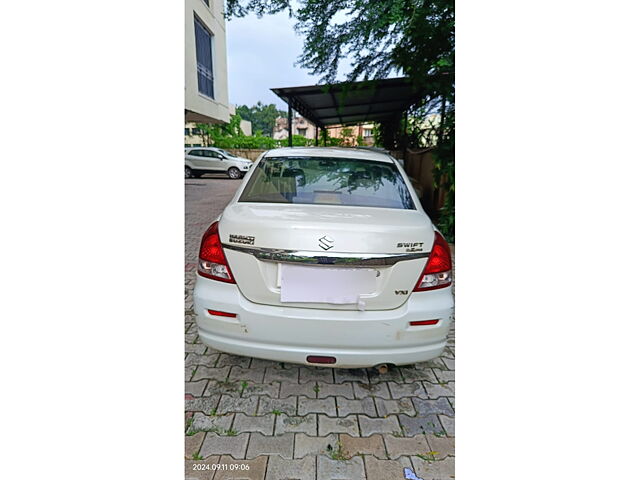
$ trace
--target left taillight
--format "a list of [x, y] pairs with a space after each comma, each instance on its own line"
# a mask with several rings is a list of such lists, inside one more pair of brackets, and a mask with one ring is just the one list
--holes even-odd
[[448, 287], [452, 282], [452, 262], [449, 245], [441, 234], [436, 231], [433, 246], [424, 270], [421, 275], [413, 291], [425, 291]]
[[198, 266], [198, 274], [204, 277], [215, 280], [230, 283], [235, 283], [232, 273], [224, 253], [220, 239], [218, 228], [218, 222], [214, 222], [203, 235], [199, 253]]

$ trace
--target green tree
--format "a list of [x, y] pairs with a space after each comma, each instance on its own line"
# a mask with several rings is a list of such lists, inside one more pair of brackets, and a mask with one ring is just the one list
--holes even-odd
[[[352, 68], [347, 75], [347, 81], [370, 80], [402, 75], [408, 77], [415, 89], [422, 93], [422, 100], [413, 107], [411, 116], [425, 118], [436, 110], [440, 117], [435, 148], [437, 187], [445, 191], [445, 207], [440, 213], [438, 223], [446, 237], [453, 241], [454, 183], [454, 84], [454, 0], [296, 0], [227, 0], [227, 18], [242, 17], [253, 11], [259, 16], [286, 11], [296, 20], [296, 30], [304, 36], [304, 47], [297, 63], [329, 83], [335, 82], [341, 61], [349, 60]], [[399, 116], [380, 122], [376, 138], [386, 148], [403, 148], [423, 135], [410, 135], [408, 140], [403, 134], [404, 123]]]
[[271, 137], [272, 136], [276, 118], [281, 117], [286, 117], [287, 113], [277, 109], [275, 104], [263, 104], [259, 101], [255, 106], [249, 107], [245, 105], [241, 105], [236, 108], [236, 113], [243, 119], [251, 122], [253, 131], [258, 135], [260, 134]]

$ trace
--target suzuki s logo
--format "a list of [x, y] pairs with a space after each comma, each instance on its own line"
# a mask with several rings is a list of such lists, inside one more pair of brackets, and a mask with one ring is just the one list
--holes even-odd
[[330, 249], [333, 248], [333, 244], [334, 240], [332, 238], [325, 235], [319, 239], [319, 246], [325, 251]]

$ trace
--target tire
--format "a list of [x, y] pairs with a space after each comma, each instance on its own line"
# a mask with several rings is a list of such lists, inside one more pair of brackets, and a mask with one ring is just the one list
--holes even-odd
[[193, 173], [191, 168], [187, 166], [185, 166], [185, 178], [193, 178]]
[[239, 169], [235, 167], [231, 167], [227, 172], [229, 178], [234, 179], [239, 179], [242, 177], [241, 173]]

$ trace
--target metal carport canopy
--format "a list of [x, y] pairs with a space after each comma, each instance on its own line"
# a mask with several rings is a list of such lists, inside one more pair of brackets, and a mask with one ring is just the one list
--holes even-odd
[[396, 78], [309, 86], [274, 88], [270, 89], [292, 108], [319, 127], [323, 128], [332, 125], [345, 125], [380, 121], [390, 117], [399, 116], [412, 105], [422, 99], [424, 95], [415, 89], [406, 77]]

